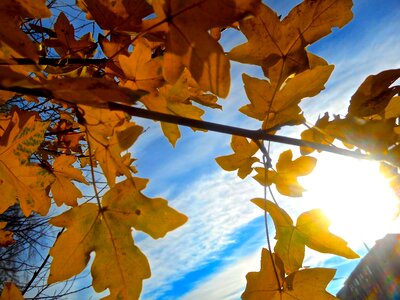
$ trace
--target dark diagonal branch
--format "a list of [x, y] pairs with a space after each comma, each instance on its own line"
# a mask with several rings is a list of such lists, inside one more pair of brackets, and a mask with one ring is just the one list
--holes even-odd
[[56, 66], [79, 65], [95, 65], [100, 66], [105, 64], [109, 60], [106, 58], [95, 59], [93, 58], [52, 58], [40, 57], [38, 63], [31, 59], [27, 58], [16, 58], [5, 60], [4, 59], [0, 60], [0, 66], [15, 65], [45, 65]]
[[326, 145], [278, 135], [269, 134], [261, 130], [252, 130], [215, 123], [172, 115], [151, 111], [143, 109], [110, 102], [108, 107], [112, 110], [120, 110], [125, 112], [132, 116], [160, 121], [195, 128], [216, 132], [246, 137], [255, 140], [266, 140], [268, 141], [297, 146], [308, 147], [318, 150], [361, 159], [370, 159], [371, 157], [367, 155], [333, 146]]
[[[178, 116], [151, 111], [135, 107], [112, 102], [108, 102], [109, 109], [123, 111], [132, 116], [170, 123], [195, 128], [232, 135], [243, 136], [255, 140], [263, 140], [296, 146], [313, 148], [313, 149], [361, 159], [377, 159], [377, 158], [357, 152], [344, 149], [333, 146], [316, 143], [278, 135], [273, 135], [261, 130], [252, 130], [215, 123], [187, 118]], [[4, 87], [0, 85], [0, 89], [17, 92], [18, 93], [42, 97], [47, 97], [52, 98], [52, 92], [48, 90], [40, 88], [35, 89], [11, 86], [12, 87]], [[101, 105], [100, 106], [104, 107], [104, 103]]]

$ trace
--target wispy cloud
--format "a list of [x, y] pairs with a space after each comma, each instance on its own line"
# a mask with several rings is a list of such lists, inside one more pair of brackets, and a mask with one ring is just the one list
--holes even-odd
[[224, 248], [235, 241], [234, 236], [235, 231], [242, 227], [259, 215], [258, 209], [253, 205], [249, 205], [249, 198], [257, 196], [258, 184], [247, 181], [238, 180], [233, 174], [219, 172], [203, 177], [196, 182], [184, 188], [181, 193], [169, 204], [188, 215], [189, 222], [179, 229], [168, 234], [166, 238], [154, 241], [148, 237], [139, 242], [139, 246], [148, 257], [152, 267], [152, 278], [145, 282], [144, 299], [155, 299], [169, 289], [172, 282], [182, 278], [186, 274], [203, 266], [209, 262], [218, 258]]

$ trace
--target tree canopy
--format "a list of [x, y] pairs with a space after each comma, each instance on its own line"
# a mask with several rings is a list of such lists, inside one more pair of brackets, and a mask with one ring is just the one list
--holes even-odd
[[[304, 190], [297, 178], [311, 174], [318, 160], [310, 155], [316, 150], [381, 161], [383, 171], [394, 189], [399, 189], [400, 144], [398, 119], [400, 115], [399, 86], [394, 84], [400, 76], [400, 69], [383, 70], [366, 78], [351, 98], [347, 116], [332, 116], [322, 110], [318, 122], [301, 133], [301, 139], [278, 135], [283, 127], [309, 124], [300, 105], [304, 99], [318, 95], [325, 87], [334, 68], [325, 59], [310, 52], [307, 47], [350, 22], [353, 16], [351, 0], [305, 0], [295, 7], [283, 18], [260, 0], [131, 0], [79, 0], [67, 6], [59, 5], [57, 0], [1, 0], [0, 5], [0, 151], [0, 213], [5, 214], [18, 205], [24, 217], [37, 216], [45, 217], [56, 211], [47, 222], [58, 233], [43, 263], [51, 262], [48, 274], [41, 265], [26, 284], [4, 282], [1, 299], [23, 299], [40, 272], [44, 272], [48, 286], [67, 280], [81, 273], [95, 253], [90, 269], [93, 289], [99, 293], [109, 290], [106, 299], [139, 299], [143, 281], [151, 276], [151, 263], [135, 242], [133, 231], [140, 231], [158, 240], [187, 222], [185, 214], [170, 206], [166, 199], [147, 197], [145, 190], [148, 180], [136, 176], [136, 160], [132, 155], [136, 140], [146, 138], [146, 129], [136, 123], [138, 117], [158, 121], [167, 140], [174, 146], [181, 137], [180, 126], [187, 126], [195, 130], [214, 131], [232, 135], [231, 153], [215, 158], [222, 169], [236, 172], [242, 180], [250, 175], [268, 191], [273, 185], [280, 195], [301, 198]], [[343, 240], [329, 231], [329, 221], [320, 209], [305, 211], [294, 221], [274, 197], [272, 202], [265, 197], [250, 200], [272, 218], [276, 231], [276, 245], [267, 249], [261, 249], [261, 271], [248, 273], [242, 299], [335, 299], [325, 290], [336, 270], [321, 268], [304, 268], [305, 247], [351, 259], [359, 256]], [[248, 98], [247, 104], [238, 108], [239, 112], [257, 121], [260, 128], [254, 130], [207, 122], [201, 118], [207, 109], [222, 109], [219, 99], [228, 96], [232, 80], [230, 72], [231, 61], [259, 66], [262, 75], [258, 77], [242, 74], [243, 87]], [[274, 162], [269, 155], [270, 141], [299, 146], [302, 154], [296, 158], [290, 149], [285, 149]], [[246, 41], [227, 52], [218, 41], [228, 31], [245, 37]], [[12, 247], [15, 242], [11, 227], [0, 221], [0, 247]], [[86, 17], [72, 19], [73, 11]]]

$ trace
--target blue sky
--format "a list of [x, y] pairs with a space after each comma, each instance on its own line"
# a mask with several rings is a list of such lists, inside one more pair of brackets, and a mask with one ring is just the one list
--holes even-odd
[[[147, 128], [147, 137], [138, 142], [134, 151], [140, 176], [151, 179], [147, 193], [153, 196], [162, 196], [170, 200], [170, 204], [189, 216], [188, 223], [161, 240], [153, 240], [138, 233], [139, 246], [148, 257], [152, 268], [152, 278], [145, 281], [142, 299], [239, 299], [245, 287], [245, 273], [259, 270], [260, 251], [265, 245], [264, 219], [261, 211], [248, 201], [253, 198], [262, 196], [262, 187], [252, 179], [240, 180], [235, 174], [222, 171], [214, 161], [215, 157], [231, 153], [229, 136], [213, 133], [193, 132], [189, 129], [181, 128], [183, 136], [174, 150], [161, 134], [157, 123], [137, 120]], [[373, 0], [369, 1], [355, 1], [353, 11], [355, 16], [351, 23], [309, 47], [310, 51], [323, 57], [331, 64], [335, 64], [335, 69], [324, 91], [313, 99], [305, 101], [304, 110], [309, 121], [314, 122], [318, 116], [326, 111], [345, 114], [351, 96], [366, 77], [386, 69], [399, 67], [400, 45], [398, 30], [400, 23], [400, 3], [394, 0], [384, 1]], [[370, 191], [363, 186], [364, 180], [356, 169], [378, 176], [376, 164], [354, 163], [345, 158], [328, 155], [320, 157], [319, 175], [327, 179], [329, 191], [312, 194], [312, 176], [307, 182], [311, 198], [326, 197], [326, 193], [330, 193], [332, 198], [365, 198]], [[255, 129], [260, 124], [242, 116], [237, 109], [248, 101], [244, 93], [241, 78], [243, 72], [255, 76], [261, 76], [260, 68], [233, 63], [231, 71], [233, 81], [229, 97], [220, 101], [224, 111], [207, 111], [204, 120]], [[319, 255], [309, 250], [309, 256], [305, 264], [338, 268], [335, 280], [328, 289], [334, 294], [357, 262], [330, 255]], [[309, 201], [307, 194], [303, 199], [286, 199], [279, 200], [290, 212], [294, 220], [298, 214], [315, 205], [315, 201]], [[354, 250], [361, 255], [365, 255], [364, 241], [371, 247], [375, 240], [383, 236], [386, 228], [364, 235], [362, 239], [349, 241]], [[265, 1], [284, 16], [297, 1]], [[226, 50], [245, 41], [245, 37], [229, 33], [222, 39]], [[341, 188], [341, 172], [347, 172], [354, 182]], [[334, 163], [339, 168], [334, 172], [331, 165], [324, 168], [323, 159]], [[283, 149], [281, 145], [272, 145], [274, 157]], [[290, 129], [280, 132], [297, 137], [300, 133]], [[383, 193], [380, 186], [376, 186], [379, 196]], [[350, 187], [354, 192], [349, 196]], [[340, 234], [340, 225], [336, 232]], [[384, 193], [392, 193], [387, 189]], [[396, 231], [398, 227], [389, 230]]]
[[[138, 245], [148, 258], [152, 269], [152, 277], [145, 281], [141, 299], [205, 299], [210, 300], [239, 299], [246, 283], [245, 276], [247, 272], [259, 270], [261, 248], [266, 246], [263, 212], [248, 200], [264, 195], [262, 187], [250, 177], [241, 181], [234, 173], [222, 171], [215, 162], [214, 157], [231, 153], [230, 136], [209, 132], [194, 132], [190, 129], [181, 127], [182, 137], [174, 149], [162, 134], [158, 122], [137, 119], [138, 123], [145, 127], [146, 132], [131, 150], [137, 159], [138, 176], [151, 179], [145, 194], [152, 197], [159, 196], [168, 199], [171, 206], [186, 214], [190, 219], [184, 226], [170, 233], [163, 239], [155, 240], [139, 232], [133, 233]], [[386, 69], [400, 67], [400, 41], [397, 34], [400, 24], [400, 4], [398, 0], [354, 0], [354, 19], [350, 24], [310, 46], [309, 50], [335, 65], [335, 69], [323, 92], [302, 104], [308, 121], [313, 122], [326, 111], [337, 114], [345, 114], [351, 96], [366, 77]], [[278, 195], [278, 202], [291, 214], [293, 221], [302, 212], [320, 205], [333, 211], [338, 207], [358, 209], [348, 201], [364, 207], [375, 199], [391, 201], [395, 198], [378, 173], [376, 164], [362, 162], [333, 155], [323, 154], [316, 156], [319, 160], [315, 173], [302, 180], [308, 191], [302, 199], [289, 199]], [[218, 102], [223, 106], [223, 111], [207, 111], [203, 120], [252, 129], [258, 129], [261, 124], [238, 113], [238, 108], [248, 103], [241, 79], [242, 73], [262, 77], [262, 72], [258, 67], [232, 63], [231, 71], [232, 83], [230, 95]], [[332, 231], [348, 239], [352, 248], [360, 255], [366, 254], [364, 243], [371, 246], [388, 231], [399, 232], [400, 226], [397, 222], [376, 226], [371, 220], [377, 217], [366, 210], [358, 213], [367, 215], [370, 226], [359, 219], [353, 220], [350, 214], [343, 213], [340, 223], [332, 224]], [[357, 263], [335, 256], [308, 251], [305, 265], [338, 268], [336, 279], [328, 288], [334, 294]], [[283, 17], [295, 5], [302, 1], [284, 0], [265, 1]], [[222, 42], [226, 50], [246, 41], [245, 37], [233, 31], [224, 33]], [[272, 156], [275, 160], [285, 146], [272, 144]], [[294, 130], [290, 128], [278, 133], [299, 137], [299, 132], [305, 128]], [[83, 298], [97, 299], [99, 295], [88, 289]], [[379, 207], [371, 203], [372, 211], [379, 212]], [[72, 296], [82, 300], [82, 293]], [[292, 147], [296, 157], [299, 151]], [[271, 225], [272, 238], [275, 231]]]

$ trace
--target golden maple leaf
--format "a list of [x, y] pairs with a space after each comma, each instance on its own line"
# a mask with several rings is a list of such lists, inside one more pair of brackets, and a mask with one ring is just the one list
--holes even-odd
[[[276, 254], [270, 252], [266, 249], [262, 249], [261, 258], [261, 267], [259, 272], [250, 272], [246, 275], [247, 283], [246, 288], [242, 296], [242, 300], [262, 300], [266, 299], [273, 300], [293, 300], [291, 299], [306, 300], [314, 299], [323, 300], [333, 300], [337, 298], [330, 294], [325, 290], [327, 285], [335, 275], [336, 270], [324, 268], [312, 268], [296, 271], [285, 277], [284, 268], [283, 263]], [[273, 264], [275, 265], [276, 272], [275, 274]], [[270, 259], [272, 258], [274, 262]]]
[[282, 260], [285, 266], [285, 272], [290, 273], [296, 271], [302, 267], [305, 253], [305, 246], [320, 252], [334, 254], [351, 259], [360, 257], [355, 252], [348, 247], [346, 241], [328, 231], [330, 222], [320, 209], [315, 209], [303, 213], [298, 217], [295, 227], [289, 215], [281, 208], [272, 202], [261, 198], [258, 198], [250, 200], [262, 209], [267, 211], [271, 216], [274, 222], [276, 230], [276, 236], [277, 242], [274, 249], [277, 254]]

